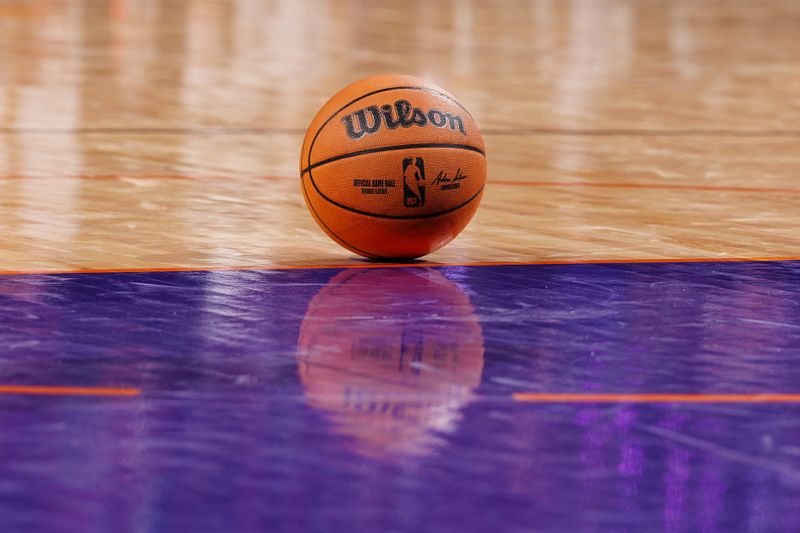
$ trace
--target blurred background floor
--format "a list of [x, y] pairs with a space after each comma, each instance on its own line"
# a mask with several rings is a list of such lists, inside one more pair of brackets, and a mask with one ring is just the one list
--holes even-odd
[[459, 96], [486, 134], [490, 184], [475, 223], [454, 244], [427, 258], [434, 262], [796, 257], [800, 119], [800, 7], [794, 2], [647, 2], [548, 1], [371, 3], [311, 1], [275, 2], [5, 2], [0, 13], [0, 197], [0, 271], [182, 267], [243, 267], [342, 264], [350, 257], [324, 236], [307, 214], [298, 190], [298, 154], [304, 128], [325, 99], [354, 79], [381, 72], [406, 72], [430, 79]]

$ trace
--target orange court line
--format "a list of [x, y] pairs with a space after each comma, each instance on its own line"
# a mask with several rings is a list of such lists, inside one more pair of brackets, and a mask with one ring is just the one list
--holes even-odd
[[[690, 185], [659, 183], [590, 182], [584, 181], [536, 181], [493, 179], [489, 179], [486, 184], [528, 187], [603, 188], [673, 190], [679, 191], [736, 192], [769, 193], [800, 194], [800, 188], [780, 188], [714, 185]], [[51, 179], [71, 179], [102, 180], [124, 179], [203, 180], [299, 180], [299, 176], [273, 175], [198, 175], [194, 176], [174, 174], [154, 175], [141, 175], [87, 174], [81, 175], [47, 176], [33, 176], [11, 175], [0, 176], [0, 180]]]
[[[198, 126], [188, 127], [136, 126], [98, 127], [8, 127], [0, 128], [0, 134], [21, 135], [80, 135], [87, 134], [130, 135], [253, 135], [278, 134], [303, 135], [307, 129], [292, 127], [215, 126]], [[791, 130], [765, 129], [759, 130], [713, 129], [595, 129], [513, 127], [480, 129], [483, 136], [524, 136], [528, 135], [557, 136], [624, 136], [727, 137], [793, 137], [800, 136], [800, 130]]]
[[527, 135], [558, 136], [613, 136], [690, 137], [793, 137], [800, 136], [800, 130], [747, 130], [725, 129], [578, 129], [556, 128], [527, 128], [523, 127], [515, 128], [511, 127], [502, 129], [494, 128], [481, 129], [481, 133], [486, 136], [523, 136]]
[[595, 182], [528, 181], [492, 179], [488, 183], [493, 184], [515, 186], [542, 187], [615, 188], [673, 190], [713, 191], [730, 192], [782, 193], [795, 194], [800, 194], [800, 188], [775, 188], [732, 186], [690, 185], [681, 185], [649, 183]]
[[116, 388], [94, 387], [80, 387], [46, 386], [12, 385], [0, 385], [0, 394], [18, 395], [53, 395], [76, 396], [118, 396], [129, 397], [141, 395], [141, 390], [134, 388]]
[[618, 394], [614, 393], [606, 394], [577, 394], [529, 393], [516, 393], [512, 395], [514, 401], [532, 403], [676, 403], [697, 404], [720, 403], [800, 403], [800, 394], [662, 394]]
[[170, 174], [137, 175], [131, 174], [92, 174], [70, 175], [8, 175], [0, 176], [0, 180], [50, 180], [54, 179], [75, 180], [109, 180], [130, 179], [153, 180], [209, 180], [213, 181], [236, 180], [300, 180], [299, 172], [297, 176], [279, 175], [241, 175], [237, 174], [225, 175], [192, 175]]
[[[133, 136], [152, 135], [264, 135], [296, 135], [301, 136], [306, 133], [306, 129], [296, 128], [268, 127], [223, 127], [207, 126], [185, 127], [160, 127], [132, 126], [130, 127], [80, 127], [76, 128], [66, 127], [26, 127], [0, 128], [0, 134], [17, 135], [105, 135], [129, 135]], [[780, 129], [778, 135], [782, 136]]]
[[670, 258], [559, 260], [501, 261], [472, 261], [439, 263], [422, 261], [407, 263], [371, 262], [366, 260], [358, 262], [311, 265], [257, 265], [172, 267], [100, 268], [96, 269], [84, 268], [61, 270], [52, 269], [26, 270], [0, 270], [0, 276], [21, 275], [103, 274], [108, 273], [193, 272], [226, 271], [263, 271], [330, 269], [408, 268], [470, 267], [491, 266], [564, 265], [673, 263], [762, 262], [800, 261], [800, 256], [790, 256], [788, 257], [746, 257], [724, 258]]

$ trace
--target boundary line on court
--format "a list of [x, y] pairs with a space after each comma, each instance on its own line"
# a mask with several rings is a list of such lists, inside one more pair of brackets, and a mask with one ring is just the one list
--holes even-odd
[[22, 385], [0, 385], [0, 395], [28, 395], [51, 396], [99, 396], [122, 397], [133, 397], [141, 394], [141, 390], [134, 388], [90, 387], [45, 386]]
[[707, 404], [711, 403], [722, 404], [765, 403], [800, 403], [800, 394], [774, 393], [734, 394], [703, 393], [697, 394], [683, 394], [665, 393], [661, 394], [619, 393], [516, 393], [511, 396], [516, 402], [549, 404], [562, 403], [630, 403]]
[[[757, 130], [713, 129], [692, 128], [684, 129], [638, 129], [632, 128], [602, 129], [540, 128], [511, 127], [507, 128], [488, 128], [480, 130], [483, 136], [615, 136], [722, 137], [751, 137], [758, 138], [781, 137], [800, 137], [800, 130], [761, 129]], [[221, 127], [209, 126], [187, 127], [133, 127], [87, 127], [83, 128], [57, 127], [22, 127], [0, 128], [0, 134], [39, 135], [90, 135], [95, 134], [118, 135], [304, 135], [307, 129], [286, 127]]]
[[[800, 188], [758, 187], [731, 185], [692, 185], [661, 183], [592, 182], [584, 181], [536, 181], [497, 179], [490, 179], [485, 183], [490, 187], [494, 185], [528, 187], [577, 188], [642, 189], [665, 190], [682, 190], [716, 192], [778, 193], [787, 194], [800, 194]], [[297, 176], [266, 175], [192, 176], [175, 174], [153, 175], [139, 175], [88, 174], [84, 175], [40, 176], [0, 175], [0, 180], [51, 180], [55, 179], [74, 180], [122, 180], [126, 179], [161, 180], [220, 180], [298, 180]]]
[[666, 258], [559, 260], [484, 261], [438, 262], [415, 261], [406, 263], [394, 262], [381, 262], [364, 260], [359, 262], [297, 265], [262, 265], [171, 267], [98, 268], [15, 270], [0, 270], [0, 276], [42, 275], [95, 274], [131, 273], [183, 272], [256, 271], [303, 270], [317, 270], [332, 269], [336, 270], [382, 268], [424, 268], [467, 267], [563, 265], [646, 264], [673, 263], [716, 263], [781, 262], [800, 261], [800, 256], [791, 256], [787, 257], [746, 257], [724, 258]]

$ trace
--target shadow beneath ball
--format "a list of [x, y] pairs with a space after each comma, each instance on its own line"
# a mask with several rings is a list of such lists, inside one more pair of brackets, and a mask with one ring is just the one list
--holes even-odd
[[353, 259], [360, 264], [379, 266], [383, 264], [401, 264], [413, 266], [422, 265], [433, 265], [436, 263], [431, 263], [423, 259], [415, 258], [368, 258], [358, 257]]

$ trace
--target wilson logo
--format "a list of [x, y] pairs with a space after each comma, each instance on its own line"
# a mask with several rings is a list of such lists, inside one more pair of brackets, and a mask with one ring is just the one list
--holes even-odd
[[414, 126], [423, 127], [429, 125], [439, 128], [448, 128], [452, 131], [458, 131], [466, 136], [466, 132], [461, 116], [432, 109], [426, 112], [420, 108], [413, 107], [407, 100], [397, 100], [394, 105], [384, 104], [380, 108], [375, 105], [356, 111], [345, 116], [341, 119], [344, 125], [348, 137], [352, 139], [358, 139], [366, 135], [375, 134], [383, 125], [391, 131], [399, 127], [408, 128]]

